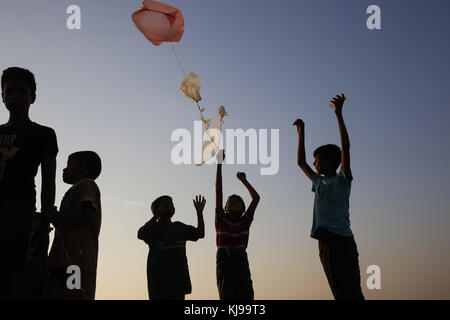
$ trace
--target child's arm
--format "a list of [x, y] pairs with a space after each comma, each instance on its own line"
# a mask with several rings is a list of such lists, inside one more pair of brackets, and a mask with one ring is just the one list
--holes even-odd
[[247, 181], [246, 174], [242, 172], [238, 172], [237, 174], [237, 178], [242, 182], [249, 192], [251, 196], [252, 200], [252, 201], [247, 211], [248, 216], [252, 221], [254, 213], [258, 204], [260, 200], [260, 196], [250, 183]]
[[204, 197], [200, 195], [198, 195], [193, 201], [197, 214], [197, 218], [198, 224], [195, 232], [198, 239], [204, 238], [205, 234], [205, 229], [203, 216], [203, 212], [205, 205], [206, 201]]
[[342, 114], [342, 110], [345, 99], [346, 101], [345, 93], [340, 96], [338, 95], [331, 100], [332, 106], [334, 106], [335, 113], [338, 121], [339, 130], [340, 134], [341, 142], [341, 153], [342, 169], [347, 179], [351, 180], [353, 179], [350, 167], [350, 143], [348, 133], [344, 121]]
[[224, 211], [223, 206], [223, 198], [222, 177], [222, 163], [225, 158], [225, 151], [223, 150], [218, 154], [217, 158], [217, 162], [216, 183], [216, 214], [219, 210], [219, 212], [223, 212]]
[[55, 200], [55, 185], [56, 163], [56, 158], [53, 154], [45, 157], [41, 163], [42, 186], [41, 189], [41, 212], [44, 213], [50, 210], [54, 206]]
[[150, 236], [155, 226], [157, 221], [157, 218], [158, 217], [154, 216], [143, 226], [138, 230], [138, 239], [148, 242], [150, 238]]
[[308, 178], [312, 181], [315, 174], [315, 173], [312, 168], [308, 165], [306, 161], [305, 148], [305, 144], [304, 139], [305, 133], [304, 124], [303, 120], [299, 119], [297, 119], [292, 125], [296, 126], [299, 138], [298, 143], [298, 149], [297, 162], [300, 167]]

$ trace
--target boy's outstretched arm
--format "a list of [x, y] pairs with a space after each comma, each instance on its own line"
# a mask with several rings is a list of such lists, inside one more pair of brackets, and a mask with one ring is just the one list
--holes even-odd
[[55, 186], [56, 164], [56, 157], [52, 155], [47, 155], [43, 160], [41, 164], [42, 185], [41, 192], [41, 212], [45, 213], [53, 208], [55, 201]]
[[197, 214], [198, 226], [197, 224], [196, 232], [199, 239], [204, 238], [205, 234], [205, 229], [203, 216], [203, 212], [205, 205], [206, 201], [204, 197], [200, 195], [198, 195], [193, 201]]
[[297, 119], [292, 125], [296, 126], [299, 138], [298, 143], [298, 147], [297, 162], [300, 167], [307, 177], [311, 180], [312, 180], [315, 173], [312, 168], [308, 165], [306, 161], [305, 146], [304, 138], [305, 134], [304, 124], [303, 120], [299, 119]]
[[249, 192], [251, 196], [252, 200], [252, 201], [247, 211], [247, 212], [250, 216], [251, 220], [252, 219], [257, 206], [260, 200], [260, 196], [250, 183], [247, 181], [246, 174], [242, 172], [238, 172], [237, 174], [237, 178], [242, 182]]
[[224, 211], [223, 206], [223, 198], [222, 177], [222, 163], [225, 158], [225, 151], [223, 150], [219, 152], [217, 156], [217, 161], [216, 184], [215, 186], [216, 190], [216, 212], [218, 211], [223, 212]]
[[350, 143], [348, 134], [342, 114], [342, 110], [344, 102], [347, 98], [343, 92], [341, 96], [338, 95], [331, 100], [332, 106], [334, 106], [334, 109], [338, 122], [339, 129], [341, 141], [341, 155], [342, 169], [347, 179], [351, 180], [353, 179], [350, 166]]

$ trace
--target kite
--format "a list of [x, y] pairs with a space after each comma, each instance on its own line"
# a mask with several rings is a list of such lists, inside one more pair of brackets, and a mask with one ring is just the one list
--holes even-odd
[[[178, 9], [166, 4], [150, 0], [143, 0], [141, 8], [132, 14], [132, 19], [135, 26], [153, 45], [158, 46], [165, 42], [179, 42], [183, 36], [184, 30], [184, 18], [182, 12]], [[198, 102], [202, 100], [200, 93], [201, 85], [199, 77], [194, 73], [185, 74], [184, 69], [176, 53], [173, 45], [171, 44], [172, 49], [177, 60], [185, 77], [180, 85], [180, 89], [185, 96], [193, 100], [197, 105], [200, 116], [200, 120], [203, 122], [206, 133], [202, 151], [202, 162], [196, 165], [202, 165], [219, 151], [220, 141], [222, 134], [222, 130], [223, 118], [228, 115], [224, 107], [220, 106], [218, 112], [220, 118], [211, 128], [212, 119], [206, 119], [203, 113], [207, 108], [201, 108]]]
[[158, 46], [165, 42], [179, 42], [183, 36], [184, 30], [184, 18], [180, 10], [166, 4], [150, 0], [144, 0], [140, 9], [132, 14], [132, 19], [136, 27], [153, 45]]

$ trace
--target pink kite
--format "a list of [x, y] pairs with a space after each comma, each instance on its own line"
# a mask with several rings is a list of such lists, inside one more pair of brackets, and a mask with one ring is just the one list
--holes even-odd
[[173, 7], [156, 1], [148, 0], [144, 0], [140, 9], [132, 14], [132, 19], [138, 30], [140, 30], [149, 41], [156, 46], [160, 45], [164, 42], [178, 42], [181, 40], [184, 30], [184, 19], [182, 13], [179, 9]]

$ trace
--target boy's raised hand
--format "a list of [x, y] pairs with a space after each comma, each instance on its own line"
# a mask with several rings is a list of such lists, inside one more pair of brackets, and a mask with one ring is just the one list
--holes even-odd
[[337, 95], [330, 101], [331, 103], [330, 107], [333, 108], [336, 114], [340, 114], [342, 113], [342, 109], [345, 99], [346, 101], [346, 96], [343, 92], [341, 95]]
[[243, 172], [237, 172], [237, 179], [243, 182], [246, 181], [246, 174]]
[[205, 205], [206, 201], [204, 197], [200, 195], [197, 195], [193, 201], [194, 205], [194, 206], [198, 213], [199, 212], [203, 212]]
[[216, 155], [217, 164], [222, 164], [225, 159], [225, 150], [223, 149], [221, 150], [219, 150]]
[[296, 119], [294, 123], [292, 124], [297, 127], [297, 131], [300, 135], [301, 131], [302, 130], [303, 130], [305, 125], [303, 120], [301, 119]]

